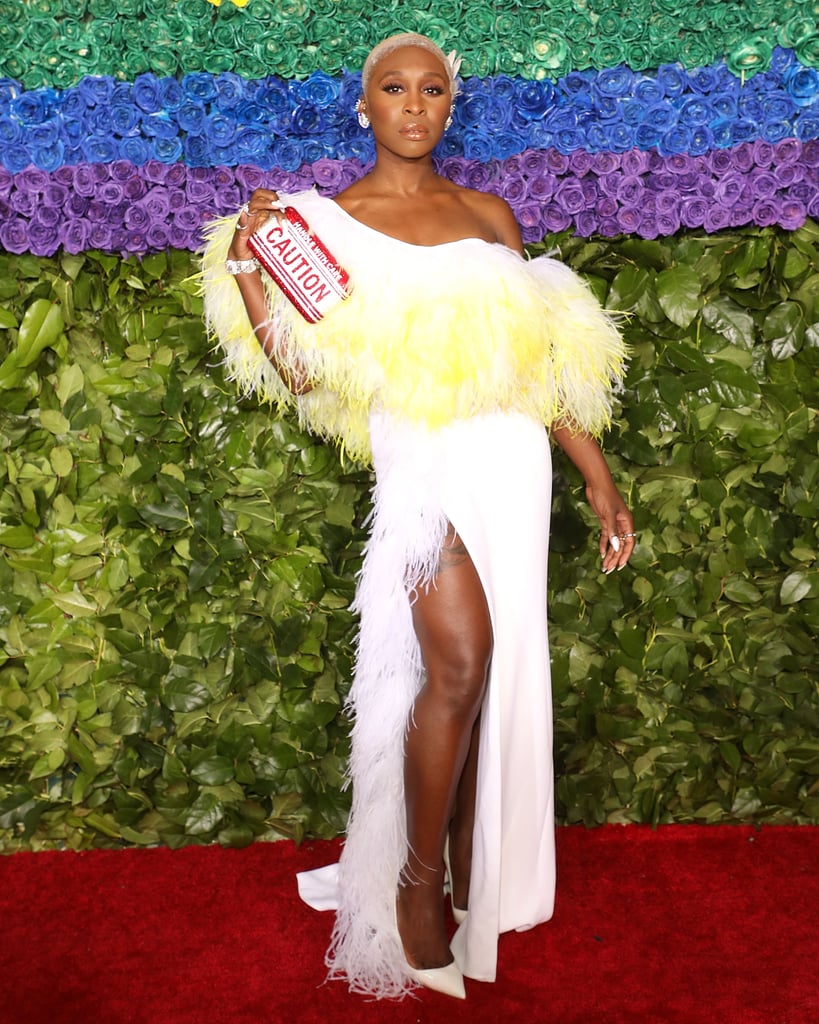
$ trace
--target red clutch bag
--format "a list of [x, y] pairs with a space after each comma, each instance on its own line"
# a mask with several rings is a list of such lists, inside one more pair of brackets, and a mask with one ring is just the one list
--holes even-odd
[[249, 236], [248, 245], [260, 263], [273, 279], [288, 299], [308, 322], [314, 323], [320, 320], [339, 303], [348, 297], [351, 291], [348, 275], [317, 236], [311, 233], [307, 223], [294, 207], [287, 206], [283, 218], [273, 218], [259, 231]]

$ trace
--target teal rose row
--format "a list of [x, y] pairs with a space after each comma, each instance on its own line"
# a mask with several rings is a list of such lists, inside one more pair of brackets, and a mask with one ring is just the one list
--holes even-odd
[[695, 3], [661, 0], [553, 0], [549, 3], [497, 0], [465, 4], [452, 0], [417, 0], [409, 6], [399, 0], [374, 5], [370, 0], [281, 0], [237, 5], [175, 0], [46, 0], [6, 4], [0, 26], [0, 75], [22, 81], [26, 88], [67, 87], [86, 75], [111, 75], [131, 80], [148, 71], [161, 76], [200, 71], [233, 71], [251, 80], [272, 74], [303, 79], [319, 68], [332, 74], [360, 69], [371, 46], [393, 32], [411, 30], [429, 34], [446, 49], [455, 48], [464, 55], [463, 73], [470, 76], [506, 74], [532, 79], [555, 79], [574, 70], [603, 69], [622, 64], [639, 71], [674, 62], [693, 69], [723, 58], [734, 75], [750, 76], [769, 67], [776, 45], [793, 49], [802, 65], [819, 65], [819, 36], [815, 0]]

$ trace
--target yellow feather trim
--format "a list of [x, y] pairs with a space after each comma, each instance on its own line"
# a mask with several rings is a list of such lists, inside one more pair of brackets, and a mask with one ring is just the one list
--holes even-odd
[[518, 410], [550, 426], [555, 421], [572, 422], [578, 430], [599, 434], [610, 421], [612, 389], [623, 375], [625, 348], [613, 319], [603, 310], [583, 280], [562, 264], [545, 256], [529, 261], [503, 246], [472, 238], [437, 246], [411, 246], [360, 224], [333, 202], [313, 191], [283, 198], [295, 205], [350, 274], [354, 293], [317, 324], [308, 324], [268, 280], [266, 285], [272, 321], [281, 350], [297, 357], [317, 387], [297, 400], [287, 392], [256, 341], [235, 282], [223, 269], [235, 219], [215, 221], [209, 230], [202, 271], [207, 325], [225, 356], [230, 373], [244, 391], [255, 391], [280, 408], [294, 405], [304, 426], [338, 442], [353, 457], [368, 462], [367, 417], [373, 407], [434, 429], [459, 418], [495, 410]]

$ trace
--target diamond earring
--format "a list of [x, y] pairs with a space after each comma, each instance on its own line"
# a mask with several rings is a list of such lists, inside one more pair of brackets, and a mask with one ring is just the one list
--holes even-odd
[[453, 120], [451, 114], [447, 117], [447, 118], [444, 125], [444, 130], [446, 131], [452, 126]]
[[364, 129], [367, 129], [370, 125], [370, 121], [368, 117], [362, 108], [359, 106], [356, 108], [357, 112], [357, 117], [359, 125]]

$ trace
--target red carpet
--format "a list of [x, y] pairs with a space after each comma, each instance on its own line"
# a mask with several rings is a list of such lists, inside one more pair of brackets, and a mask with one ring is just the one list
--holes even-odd
[[501, 937], [499, 981], [493, 986], [468, 981], [465, 1004], [428, 992], [400, 1003], [370, 1003], [336, 983], [323, 985], [322, 958], [332, 920], [299, 904], [293, 872], [333, 860], [336, 844], [259, 844], [243, 850], [200, 848], [20, 854], [0, 858], [0, 1020], [4, 1024], [233, 1024], [340, 1022], [541, 1022], [573, 1024], [817, 1024], [819, 1016], [819, 827], [670, 826], [655, 831], [636, 826], [558, 831], [559, 901], [553, 921], [533, 931]]

